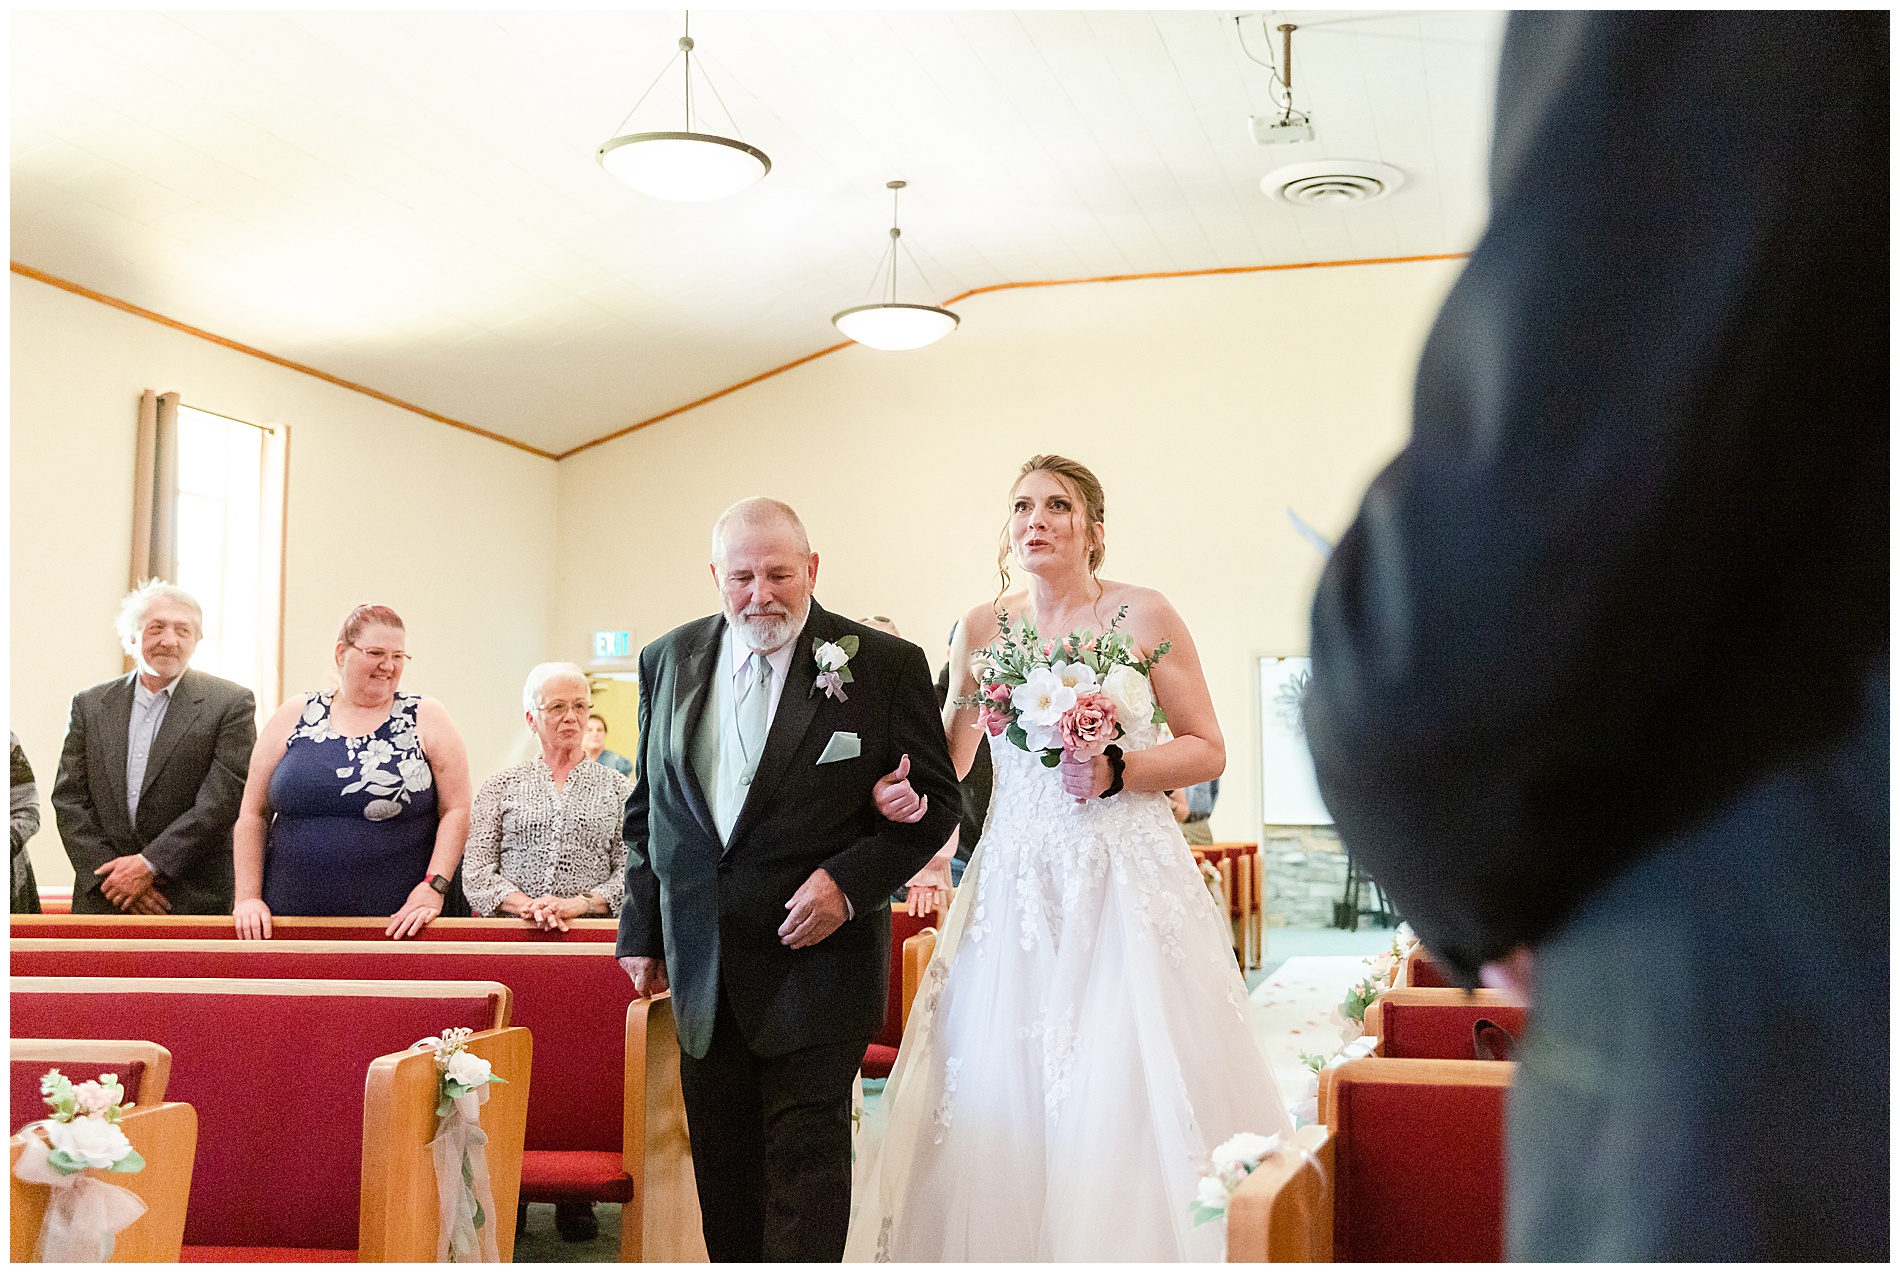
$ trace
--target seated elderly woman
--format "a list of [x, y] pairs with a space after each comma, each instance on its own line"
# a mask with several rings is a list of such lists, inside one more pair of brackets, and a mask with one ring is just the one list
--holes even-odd
[[634, 783], [610, 766], [588, 762], [582, 740], [592, 701], [584, 672], [572, 663], [544, 663], [531, 670], [524, 689], [525, 716], [540, 746], [537, 759], [500, 771], [483, 784], [475, 798], [463, 862], [463, 888], [476, 915], [515, 914], [543, 928], [567, 929], [567, 920], [578, 917], [617, 915], [622, 901], [625, 846], [622, 836], [624, 806]]

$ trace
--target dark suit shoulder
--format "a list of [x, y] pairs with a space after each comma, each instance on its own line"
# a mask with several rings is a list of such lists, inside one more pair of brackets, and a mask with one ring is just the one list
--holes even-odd
[[254, 697], [251, 690], [240, 684], [197, 669], [188, 669], [180, 678], [179, 689], [216, 702], [227, 702]]
[[712, 614], [680, 625], [649, 643], [642, 648], [640, 659], [642, 667], [646, 666], [649, 659], [658, 659], [684, 648], [688, 648], [717, 631], [718, 625], [723, 622], [722, 614]]
[[129, 697], [132, 680], [136, 673], [126, 673], [78, 692], [74, 697], [75, 703], [90, 707], [95, 706], [109, 697], [116, 691], [124, 691]]

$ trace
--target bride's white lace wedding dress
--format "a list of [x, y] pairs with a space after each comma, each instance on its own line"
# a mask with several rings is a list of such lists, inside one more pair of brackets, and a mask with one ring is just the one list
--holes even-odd
[[[883, 1136], [863, 1146], [847, 1260], [1217, 1261], [1223, 1258], [1224, 1223], [1192, 1226], [1190, 1208], [1211, 1150], [1236, 1132], [1290, 1131], [1283, 1103], [1261, 1052], [1229, 931], [1160, 792], [1078, 802], [1062, 790], [1059, 773], [1013, 745], [993, 744], [995, 780], [987, 825], [943, 928], [882, 1099]], [[1145, 724], [1119, 741], [1125, 752], [1154, 745], [1157, 727]]]

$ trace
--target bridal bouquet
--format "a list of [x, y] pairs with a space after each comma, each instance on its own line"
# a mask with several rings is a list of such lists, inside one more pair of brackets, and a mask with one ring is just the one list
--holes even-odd
[[1058, 641], [1042, 639], [1027, 618], [1012, 628], [1007, 615], [1002, 615], [997, 639], [975, 656], [979, 687], [977, 695], [958, 699], [955, 706], [979, 710], [978, 726], [1024, 750], [1038, 754], [1044, 766], [1055, 768], [1063, 759], [1091, 760], [1138, 723], [1164, 723], [1167, 717], [1155, 700], [1149, 674], [1171, 645], [1164, 640], [1146, 659], [1137, 659], [1132, 639], [1118, 629], [1128, 610], [1124, 605], [1104, 635], [1085, 628]]

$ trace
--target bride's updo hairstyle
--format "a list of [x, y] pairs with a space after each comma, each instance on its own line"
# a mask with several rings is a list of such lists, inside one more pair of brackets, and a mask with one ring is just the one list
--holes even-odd
[[[1101, 529], [1105, 522], [1105, 495], [1101, 483], [1086, 465], [1060, 455], [1044, 454], [1032, 457], [1022, 467], [1009, 493], [1008, 502], [1012, 503], [1023, 480], [1032, 473], [1045, 472], [1053, 475], [1071, 496], [1086, 519], [1089, 542], [1087, 565], [1091, 577], [1098, 574], [1105, 555], [1105, 541]], [[1008, 591], [1011, 578], [1008, 565], [1012, 549], [1008, 516], [1001, 533], [998, 561], [1000, 583], [998, 598]]]

